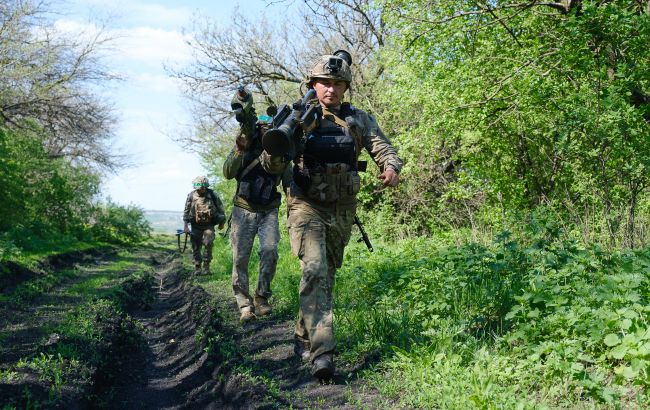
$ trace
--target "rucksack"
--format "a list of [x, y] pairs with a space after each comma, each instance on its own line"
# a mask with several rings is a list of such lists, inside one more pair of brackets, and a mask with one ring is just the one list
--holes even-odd
[[193, 201], [194, 218], [197, 224], [202, 225], [214, 224], [215, 223], [218, 211], [216, 205], [216, 200], [214, 199], [212, 191], [207, 191], [205, 195], [201, 196], [195, 191], [193, 195]]

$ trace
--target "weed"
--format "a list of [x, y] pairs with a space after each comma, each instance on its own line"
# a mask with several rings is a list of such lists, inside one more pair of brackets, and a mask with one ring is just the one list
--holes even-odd
[[18, 379], [19, 375], [18, 373], [11, 369], [6, 369], [4, 370], [0, 370], [0, 382], [6, 383], [10, 383]]

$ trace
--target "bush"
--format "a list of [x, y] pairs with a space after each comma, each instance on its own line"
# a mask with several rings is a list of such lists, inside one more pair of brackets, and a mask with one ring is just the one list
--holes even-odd
[[124, 244], [128, 245], [138, 243], [150, 237], [152, 228], [145, 218], [143, 209], [133, 205], [124, 206], [118, 205], [109, 200], [108, 202], [96, 208], [94, 218], [95, 219], [91, 229], [95, 239], [111, 243]]

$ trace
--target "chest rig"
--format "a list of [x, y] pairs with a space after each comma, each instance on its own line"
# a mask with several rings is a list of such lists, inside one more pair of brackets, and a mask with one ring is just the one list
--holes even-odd
[[341, 199], [352, 198], [360, 191], [360, 178], [358, 172], [357, 160], [360, 148], [360, 130], [354, 118], [354, 108], [348, 104], [342, 104], [339, 118], [324, 110], [323, 117], [319, 119], [319, 126], [304, 138], [301, 153], [294, 169], [294, 181], [301, 189], [304, 194], [311, 199], [325, 203], [330, 203]]
[[237, 195], [252, 204], [264, 206], [269, 205], [281, 196], [277, 189], [278, 176], [267, 173], [263, 168], [258, 159], [262, 151], [260, 139], [260, 131], [256, 130], [255, 137], [250, 148], [244, 155], [241, 169], [238, 174], [237, 179], [238, 183], [237, 190]]

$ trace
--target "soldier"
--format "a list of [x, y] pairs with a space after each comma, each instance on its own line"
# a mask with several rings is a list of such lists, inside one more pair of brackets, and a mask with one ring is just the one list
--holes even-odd
[[[240, 131], [233, 148], [222, 167], [225, 178], [237, 180], [237, 188], [231, 216], [231, 227], [230, 238], [233, 258], [232, 279], [233, 290], [240, 313], [240, 322], [247, 322], [255, 317], [268, 315], [273, 311], [268, 301], [272, 294], [270, 285], [276, 271], [278, 256], [278, 244], [280, 237], [278, 222], [278, 213], [281, 197], [277, 187], [282, 177], [265, 171], [261, 166], [259, 157], [262, 152], [261, 136], [268, 127], [269, 116], [258, 121], [253, 106], [253, 98], [251, 94], [241, 87], [233, 99], [232, 106], [240, 123]], [[256, 289], [252, 299], [249, 291], [248, 266], [254, 241], [256, 234], [259, 239], [259, 275]]]
[[[334, 373], [333, 356], [335, 345], [332, 323], [333, 316], [332, 297], [336, 269], [342, 266], [344, 249], [349, 240], [356, 209], [356, 196], [360, 188], [359, 172], [364, 170], [366, 164], [357, 160], [364, 147], [382, 171], [379, 177], [384, 186], [397, 187], [402, 163], [395, 150], [381, 130], [374, 117], [342, 100], [351, 83], [351, 56], [344, 50], [321, 56], [310, 70], [306, 82], [309, 88], [314, 88], [320, 108], [316, 127], [305, 135], [294, 136], [295, 146], [293, 150], [293, 180], [287, 194], [288, 210], [288, 226], [292, 250], [300, 258], [302, 273], [299, 294], [300, 309], [295, 329], [295, 352], [305, 360], [311, 360], [313, 377], [330, 380]], [[275, 172], [287, 165], [286, 159], [279, 155], [270, 155], [266, 151], [262, 158], [266, 170]]]
[[[212, 257], [212, 250], [215, 237], [215, 225], [219, 224], [219, 229], [223, 229], [225, 221], [225, 215], [223, 205], [219, 197], [213, 190], [208, 188], [209, 182], [207, 178], [203, 176], [199, 176], [193, 180], [193, 184], [194, 190], [188, 194], [185, 205], [183, 218], [184, 222], [184, 232], [190, 232], [189, 224], [191, 224], [191, 241], [195, 270], [195, 274], [209, 274], [209, 268]], [[205, 246], [203, 258], [201, 255], [201, 246]], [[201, 271], [202, 263], [203, 261], [203, 267]]]

